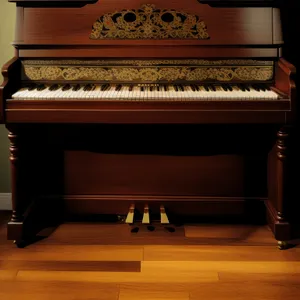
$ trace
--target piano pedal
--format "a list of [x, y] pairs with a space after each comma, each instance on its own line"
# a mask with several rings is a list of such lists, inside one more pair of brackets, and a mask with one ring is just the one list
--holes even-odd
[[168, 217], [165, 211], [165, 209], [163, 205], [161, 205], [160, 208], [161, 224], [170, 224]]
[[127, 224], [133, 224], [134, 222], [134, 217], [135, 205], [133, 204], [132, 203], [130, 207], [125, 222]]
[[[170, 222], [164, 207], [162, 204], [160, 207], [161, 223], [161, 224], [168, 225], [166, 224], [170, 225]], [[169, 232], [175, 232], [175, 228], [171, 226], [165, 226], [165, 229]]]
[[150, 224], [150, 221], [149, 208], [148, 204], [145, 204], [144, 208], [144, 212], [142, 220], [142, 224]]

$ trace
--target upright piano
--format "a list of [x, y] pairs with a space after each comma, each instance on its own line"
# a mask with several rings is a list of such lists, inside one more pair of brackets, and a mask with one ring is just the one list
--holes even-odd
[[0, 91], [0, 120], [9, 131], [12, 193], [12, 217], [8, 224], [8, 239], [15, 240], [18, 247], [32, 236], [32, 229], [48, 221], [61, 220], [70, 215], [124, 216], [126, 223], [142, 222], [148, 224], [155, 220], [170, 224], [172, 220], [199, 221], [209, 217], [240, 216], [254, 220], [263, 211], [280, 249], [286, 249], [289, 241], [295, 237], [297, 216], [293, 207], [291, 180], [293, 149], [291, 145], [296, 112], [295, 67], [282, 57], [283, 35], [278, 1], [164, 0], [8, 0], [16, 3], [15, 56], [3, 66], [2, 72], [4, 79]]

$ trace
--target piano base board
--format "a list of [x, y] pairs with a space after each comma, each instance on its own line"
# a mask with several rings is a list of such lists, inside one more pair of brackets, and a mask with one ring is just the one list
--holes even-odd
[[31, 205], [28, 206], [23, 215], [21, 220], [16, 221], [12, 220], [8, 222], [7, 227], [7, 240], [14, 240], [16, 245], [20, 248], [22, 248], [27, 245], [49, 236], [52, 232], [54, 228], [58, 227], [63, 221], [63, 214], [64, 212], [62, 204], [61, 199], [53, 199], [52, 197], [51, 201], [39, 201], [36, 199], [31, 202]]
[[[293, 224], [287, 221], [280, 223], [276, 217], [277, 213], [269, 200], [262, 198], [249, 199], [237, 198], [227, 198], [223, 197], [211, 199], [203, 197], [191, 199], [187, 197], [184, 205], [182, 205], [182, 198], [175, 201], [160, 198], [152, 199], [149, 205], [151, 216], [151, 221], [155, 222], [159, 221], [159, 206], [162, 204], [168, 207], [168, 215], [170, 218], [170, 223], [178, 226], [184, 224], [195, 223], [202, 224], [206, 223], [231, 224], [250, 224], [261, 225], [267, 223], [279, 244], [298, 238], [297, 232], [299, 233], [300, 224]], [[48, 197], [42, 198], [38, 201], [27, 211], [23, 221], [19, 222], [9, 222], [7, 226], [7, 240], [14, 240], [17, 246], [22, 248], [41, 239], [49, 237], [54, 230], [56, 228], [65, 222], [91, 221], [115, 223], [119, 223], [119, 216], [125, 216], [132, 201], [125, 200], [128, 196], [115, 197], [113, 202], [111, 197], [106, 199], [102, 196], [87, 196], [63, 195], [65, 196]], [[135, 201], [136, 209], [141, 212], [144, 204], [149, 202], [141, 197], [141, 201]], [[136, 214], [135, 222], [140, 223], [142, 214]]]
[[278, 220], [277, 216], [278, 214], [277, 210], [273, 207], [270, 201], [265, 201], [266, 209], [266, 215], [268, 224], [270, 228], [273, 233], [276, 240], [279, 241], [288, 241], [296, 239], [299, 239], [300, 226], [299, 222], [293, 221], [282, 220], [282, 221]]

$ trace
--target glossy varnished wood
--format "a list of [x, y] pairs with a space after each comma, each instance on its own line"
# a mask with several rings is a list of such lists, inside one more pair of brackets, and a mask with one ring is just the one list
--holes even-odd
[[138, 102], [106, 101], [101, 102], [93, 101], [65, 101], [61, 100], [55, 101], [27, 101], [18, 100], [7, 102], [6, 114], [8, 123], [14, 123], [18, 122], [27, 123], [83, 123], [140, 124], [194, 124], [239, 123], [267, 123], [271, 124], [278, 123], [284, 123], [286, 119], [286, 112], [290, 112], [290, 101], [278, 100], [276, 103], [268, 101], [241, 101], [231, 102], [221, 101], [190, 103], [179, 102], [162, 103], [150, 101], [137, 103]]
[[212, 47], [208, 46], [202, 47], [192, 47], [174, 44], [175, 48], [171, 45], [167, 46], [136, 46], [132, 45], [127, 47], [121, 46], [95, 46], [91, 47], [87, 46], [66, 45], [60, 46], [51, 46], [47, 44], [44, 46], [32, 44], [29, 47], [18, 45], [19, 51], [19, 56], [22, 58], [43, 58], [47, 57], [62, 58], [84, 58], [88, 57], [95, 58], [113, 58], [118, 57], [122, 52], [122, 57], [135, 58], [167, 58], [184, 58], [188, 57], [193, 58], [212, 58], [216, 57], [223, 58], [244, 58], [255, 57], [262, 58], [269, 57], [274, 59], [278, 58], [279, 50], [275, 48], [264, 47], [246, 48], [240, 47], [236, 48], [226, 47]]
[[20, 76], [21, 74], [19, 73], [20, 67], [20, 62], [17, 57], [15, 57], [10, 60], [2, 67], [2, 71], [3, 81], [0, 87], [0, 122], [2, 125], [5, 121], [5, 102], [7, 98], [12, 92], [13, 91], [17, 89], [20, 83]]
[[[128, 40], [93, 40], [89, 39], [92, 27], [94, 23], [101, 15], [119, 10], [128, 9], [138, 9], [144, 3], [139, 0], [133, 0], [124, 4], [124, 1], [118, 0], [103, 0], [93, 4], [85, 6], [79, 10], [75, 8], [64, 9], [34, 8], [24, 8], [24, 35], [23, 44], [41, 44], [46, 43], [54, 45], [76, 44], [101, 45], [125, 45], [129, 46], [142, 44], [155, 45], [164, 45], [170, 42], [163, 40], [150, 41]], [[177, 46], [182, 44], [199, 45], [249, 45], [253, 44], [257, 45], [272, 44], [272, 8], [242, 8], [238, 9], [224, 8], [216, 9], [212, 8], [207, 5], [202, 5], [196, 1], [190, 0], [183, 4], [177, 0], [170, 0], [162, 2], [159, 0], [154, 0], [149, 4], [154, 4], [157, 8], [181, 10], [193, 14], [199, 15], [206, 23], [208, 32], [211, 37], [209, 40], [188, 40], [190, 41], [179, 40], [175, 41]], [[246, 21], [255, 18], [255, 23]], [[40, 27], [43, 27], [43, 33], [40, 32]], [[51, 22], [55, 15], [55, 23]], [[222, 27], [222, 34], [218, 28]]]

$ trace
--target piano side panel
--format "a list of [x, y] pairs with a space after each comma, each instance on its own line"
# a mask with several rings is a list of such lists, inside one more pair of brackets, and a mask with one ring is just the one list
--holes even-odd
[[[117, 10], [138, 8], [145, 3], [144, 1], [134, 0], [124, 2], [120, 0], [101, 0], [94, 4], [79, 8], [24, 8], [24, 26], [18, 26], [18, 30], [23, 32], [23, 40], [16, 40], [15, 44], [61, 44], [110, 45], [133, 45], [138, 42], [135, 40], [91, 40], [89, 37], [94, 22], [103, 14], [113, 12]], [[272, 44], [273, 36], [273, 23], [272, 19], [273, 15], [272, 8], [213, 8], [207, 5], [200, 4], [194, 0], [187, 0], [183, 2], [179, 0], [170, 0], [166, 1], [156, 0], [146, 1], [162, 9], [166, 8], [179, 10], [198, 15], [202, 18], [207, 26], [207, 31], [210, 36], [210, 40], [166, 40], [162, 41], [158, 40], [139, 40], [138, 45], [157, 45], [161, 44], [166, 45], [192, 44], [203, 45], [237, 45]]]

